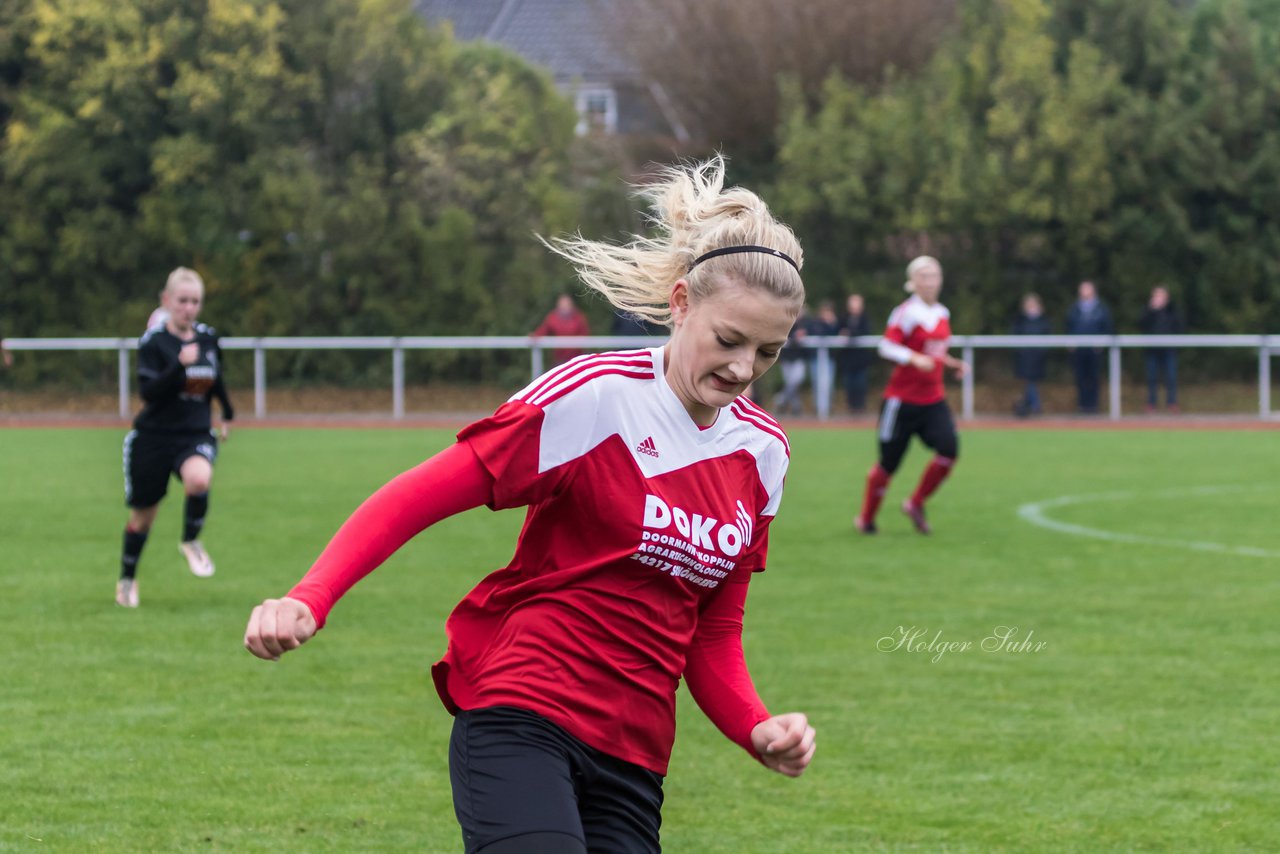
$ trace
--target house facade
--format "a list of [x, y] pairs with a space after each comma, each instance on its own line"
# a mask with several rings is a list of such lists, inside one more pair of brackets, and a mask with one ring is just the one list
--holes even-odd
[[579, 119], [576, 132], [669, 137], [684, 143], [689, 138], [658, 83], [644, 78], [623, 51], [615, 49], [610, 29], [615, 15], [624, 14], [626, 0], [415, 0], [414, 7], [431, 24], [449, 23], [459, 41], [485, 40], [502, 46], [550, 72], [558, 88], [573, 99]]

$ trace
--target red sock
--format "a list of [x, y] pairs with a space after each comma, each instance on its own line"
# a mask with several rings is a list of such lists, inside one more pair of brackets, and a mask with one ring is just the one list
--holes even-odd
[[926, 499], [934, 493], [951, 472], [956, 460], [938, 455], [930, 463], [923, 473], [916, 490], [911, 498], [912, 504], [917, 507], [922, 507]]
[[861, 516], [864, 521], [869, 523], [874, 521], [876, 514], [886, 492], [891, 476], [877, 463], [868, 473]]

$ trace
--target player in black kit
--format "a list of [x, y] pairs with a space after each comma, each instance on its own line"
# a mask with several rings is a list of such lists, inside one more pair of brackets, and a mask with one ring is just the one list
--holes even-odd
[[234, 414], [222, 380], [222, 363], [217, 334], [211, 327], [195, 322], [202, 306], [204, 287], [199, 274], [182, 266], [170, 273], [161, 300], [170, 315], [164, 324], [150, 328], [140, 340], [138, 355], [138, 378], [145, 403], [123, 445], [126, 502], [130, 510], [124, 537], [121, 575], [116, 588], [116, 603], [125, 607], [138, 607], [137, 563], [171, 476], [180, 477], [185, 493], [184, 530], [180, 548], [192, 573], [200, 577], [212, 576], [216, 568], [198, 538], [208, 509], [209, 493], [218, 440], [213, 431], [211, 399], [216, 396], [222, 409], [222, 439], [227, 438], [227, 424]]

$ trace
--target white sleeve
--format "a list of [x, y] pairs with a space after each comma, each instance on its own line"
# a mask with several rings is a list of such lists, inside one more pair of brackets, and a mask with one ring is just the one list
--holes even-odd
[[908, 364], [911, 360], [913, 353], [909, 348], [901, 344], [882, 338], [878, 345], [877, 349], [880, 356], [888, 360], [901, 364]]

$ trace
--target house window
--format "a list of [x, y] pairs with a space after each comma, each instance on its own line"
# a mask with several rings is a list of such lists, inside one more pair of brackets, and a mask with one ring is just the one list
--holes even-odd
[[576, 129], [579, 136], [591, 133], [616, 133], [618, 124], [617, 95], [613, 89], [579, 89], [576, 94], [576, 107], [579, 119]]

